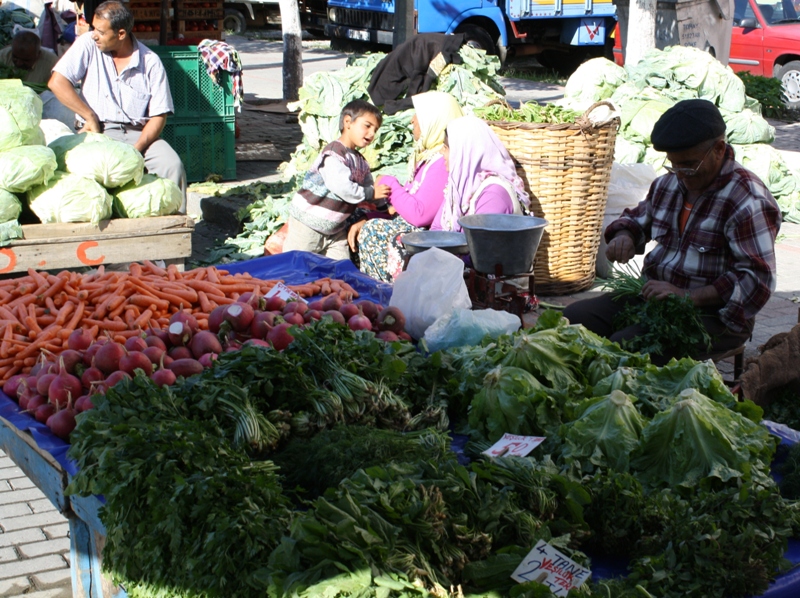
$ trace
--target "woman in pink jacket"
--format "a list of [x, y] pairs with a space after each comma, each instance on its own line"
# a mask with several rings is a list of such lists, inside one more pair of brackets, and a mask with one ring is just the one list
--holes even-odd
[[506, 148], [485, 121], [473, 116], [466, 116], [452, 121], [448, 126], [443, 151], [448, 167], [448, 182], [444, 192], [445, 198], [431, 225], [431, 230], [462, 231], [458, 220], [462, 216], [473, 214], [523, 214], [530, 203], [529, 194], [525, 191], [523, 180], [518, 176], [514, 162]]
[[382, 176], [376, 182], [390, 186], [390, 213], [394, 214], [391, 219], [376, 218], [354, 224], [348, 236], [353, 252], [357, 248], [361, 270], [373, 278], [391, 283], [401, 270], [406, 253], [400, 240], [403, 234], [430, 227], [443, 202], [448, 173], [442, 152], [447, 124], [463, 115], [460, 108], [453, 96], [443, 92], [431, 91], [411, 97], [416, 111], [412, 121], [414, 127], [415, 151], [413, 158], [413, 178], [403, 186], [393, 176]]

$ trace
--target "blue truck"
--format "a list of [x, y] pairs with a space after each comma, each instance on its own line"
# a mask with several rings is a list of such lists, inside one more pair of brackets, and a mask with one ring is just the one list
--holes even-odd
[[[542, 65], [569, 73], [585, 59], [596, 56], [613, 57], [613, 34], [616, 22], [614, 4], [609, 0], [415, 0], [416, 32], [465, 33], [469, 44], [497, 55], [504, 61], [508, 56], [535, 55]], [[333, 39], [347, 39], [375, 44], [391, 45], [393, 40], [395, 1], [391, 0], [328, 0], [328, 18], [324, 33]]]

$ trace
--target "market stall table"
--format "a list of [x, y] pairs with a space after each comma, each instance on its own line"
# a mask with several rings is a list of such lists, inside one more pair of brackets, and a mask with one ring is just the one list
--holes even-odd
[[[27, 414], [21, 413], [16, 403], [0, 392], [0, 446], [69, 520], [73, 592], [75, 598], [93, 597], [102, 598], [127, 596], [126, 592], [103, 577], [101, 568], [105, 531], [98, 514], [103, 498], [65, 496], [64, 491], [71, 475], [76, 472], [74, 464], [66, 456], [69, 445], [52, 434], [46, 426], [37, 422]], [[319, 256], [300, 252], [290, 253], [230, 265], [227, 269], [232, 273], [248, 272], [259, 278], [282, 278], [289, 284], [296, 284], [324, 276], [333, 276], [347, 281], [365, 298], [381, 303], [388, 303], [392, 287], [369, 278], [358, 272], [350, 262], [335, 262]], [[764, 595], [770, 598], [788, 598], [800, 593], [800, 571], [794, 570], [779, 577]], [[624, 568], [597, 560], [593, 563], [595, 576], [602, 577], [624, 574]], [[767, 423], [770, 431], [780, 437], [785, 444], [796, 444], [800, 439], [797, 432]], [[800, 542], [791, 541], [786, 556], [793, 563], [800, 563]]]
[[50, 270], [159, 259], [183, 265], [184, 258], [191, 256], [191, 239], [194, 223], [190, 217], [182, 215], [131, 219], [125, 218], [105, 220], [97, 224], [80, 223], [35, 224], [22, 226], [24, 239], [16, 240], [0, 250], [0, 273], [26, 272], [29, 268]]

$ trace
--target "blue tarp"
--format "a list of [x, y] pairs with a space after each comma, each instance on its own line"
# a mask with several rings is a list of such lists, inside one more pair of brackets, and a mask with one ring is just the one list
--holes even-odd
[[[324, 277], [343, 279], [360, 293], [360, 299], [367, 299], [385, 305], [389, 303], [392, 289], [391, 285], [378, 282], [362, 273], [349, 261], [335, 261], [313, 254], [295, 251], [228, 265], [221, 268], [233, 273], [249, 273], [255, 277], [265, 279], [282, 279], [288, 284], [300, 284]], [[55, 436], [45, 425], [38, 422], [29, 414], [20, 412], [18, 405], [0, 391], [0, 416], [7, 420], [19, 430], [30, 432], [40, 448], [50, 453], [71, 476], [77, 472], [75, 463], [66, 457], [69, 444]], [[800, 594], [800, 567], [779, 576], [763, 596], [767, 598], [797, 598]], [[626, 571], [623, 563], [594, 558], [592, 565], [593, 576], [597, 578], [607, 578], [623, 576]], [[800, 433], [774, 422], [763, 422], [771, 433], [779, 437], [784, 455], [786, 448], [800, 441]], [[790, 540], [785, 557], [796, 566], [800, 563], [800, 540]]]
[[392, 291], [392, 286], [375, 280], [359, 271], [350, 260], [335, 261], [312, 253], [297, 251], [290, 252], [222, 266], [219, 267], [233, 273], [248, 273], [255, 277], [263, 279], [282, 279], [287, 284], [302, 284], [326, 277], [341, 279], [351, 285], [359, 294], [359, 299], [365, 299], [388, 306]]

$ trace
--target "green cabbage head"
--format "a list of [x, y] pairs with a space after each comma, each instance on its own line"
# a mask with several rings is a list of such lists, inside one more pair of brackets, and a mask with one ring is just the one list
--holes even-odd
[[112, 197], [100, 184], [93, 180], [80, 176], [58, 171], [49, 184], [39, 186], [29, 191], [28, 200], [31, 209], [38, 218], [44, 223], [87, 222], [97, 223], [102, 220], [110, 218], [112, 210]]
[[44, 145], [28, 145], [0, 152], [0, 188], [13, 193], [22, 193], [37, 185], [46, 184], [50, 179], [56, 169], [56, 162], [54, 152]]
[[59, 171], [67, 171], [65, 158], [69, 151], [84, 143], [94, 143], [110, 141], [110, 138], [100, 133], [88, 132], [84, 133], [66, 135], [59, 137], [48, 144], [48, 145], [54, 152], [56, 156]]
[[18, 218], [22, 210], [22, 205], [18, 198], [13, 194], [0, 188], [0, 223], [15, 220]]
[[29, 144], [40, 138], [39, 124], [42, 116], [42, 101], [34, 91], [17, 80], [0, 81], [0, 151], [3, 151]]
[[127, 184], [116, 192], [113, 203], [115, 212], [122, 218], [137, 218], [168, 215], [176, 213], [180, 209], [183, 197], [179, 187], [172, 180], [158, 177], [150, 174], [145, 174], [138, 185], [132, 182]]
[[67, 172], [95, 180], [106, 188], [114, 188], [122, 186], [132, 181], [136, 184], [140, 182], [144, 173], [144, 158], [133, 146], [107, 138], [103, 143], [81, 143], [67, 152], [65, 156], [65, 164]]

